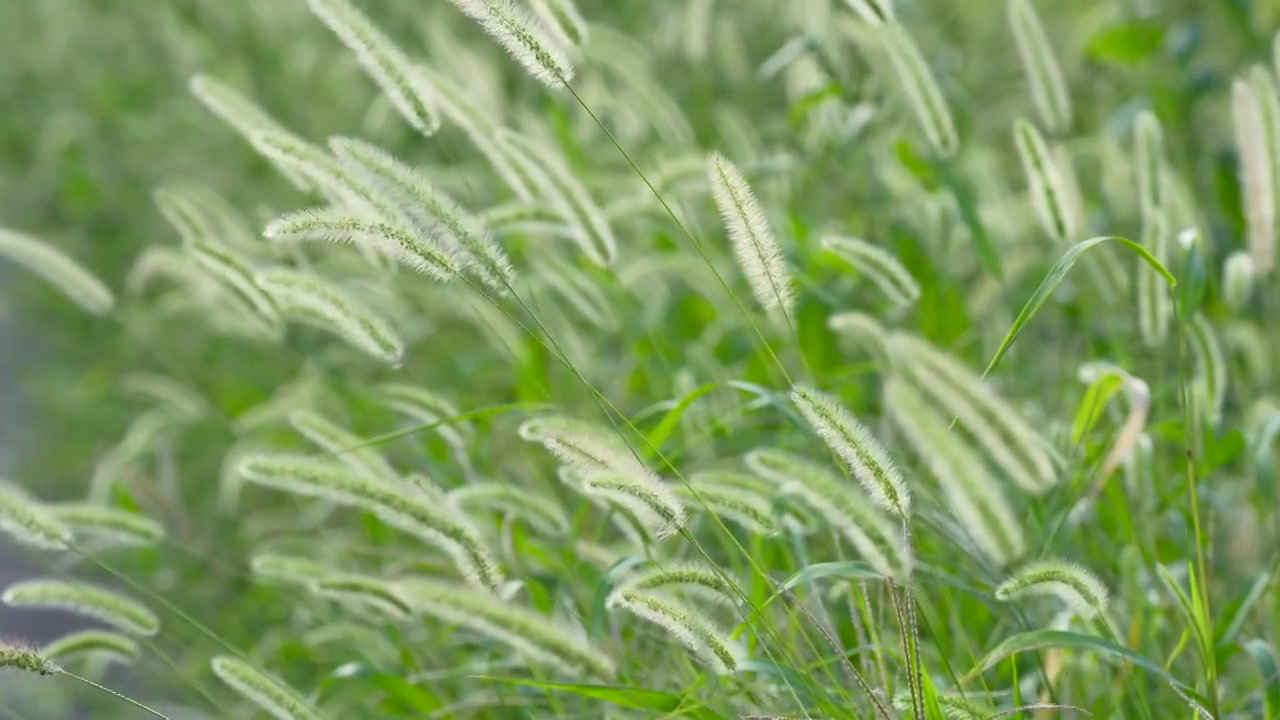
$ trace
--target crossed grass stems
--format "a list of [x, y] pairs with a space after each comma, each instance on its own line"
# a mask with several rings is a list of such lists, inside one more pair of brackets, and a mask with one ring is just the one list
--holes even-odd
[[[642, 452], [637, 451], [627, 439], [627, 429], [644, 443], [644, 450], [670, 471], [700, 503], [698, 489], [675, 467], [674, 458], [681, 450], [666, 455], [576, 367], [555, 337], [525, 300], [505, 280], [506, 290], [533, 323], [532, 328], [516, 316], [486, 289], [467, 276], [459, 276], [470, 288], [495, 307], [556, 360], [585, 388], [616, 434], [641, 463], [645, 462]], [[721, 568], [687, 528], [681, 527], [678, 532], [715, 571], [737, 591], [749, 612], [735, 634], [750, 627], [758, 637], [778, 641], [780, 636], [774, 627], [757, 621], [767, 605], [780, 596], [792, 605], [791, 619], [800, 619], [800, 633], [809, 650], [819, 653], [818, 644], [803, 627], [811, 623], [825, 644], [838, 655], [839, 662], [877, 713], [888, 719], [893, 717], [881, 696], [857, 667], [824, 622], [815, 616], [791, 590], [774, 582], [776, 593], [758, 606]], [[771, 374], [779, 374], [788, 386], [795, 385], [791, 375], [748, 310], [712, 262], [703, 245], [687, 229], [659, 191], [565, 77], [557, 78], [595, 123], [642, 181], [677, 227], [684, 240], [694, 249], [753, 333], [754, 351], [767, 360]], [[888, 596], [902, 640], [912, 714], [918, 720], [926, 717], [919, 640], [919, 620], [910, 576], [903, 585], [886, 578]], [[243, 655], [217, 634], [156, 593], [138, 584], [113, 566], [72, 547], [74, 552], [153, 600], [238, 657]], [[467, 419], [527, 409], [523, 404], [487, 408], [381, 435], [328, 454], [334, 456], [364, 447], [374, 446]], [[1189, 492], [1197, 549], [1196, 568], [1204, 596], [1196, 599], [1207, 607], [1207, 589], [1194, 465], [1188, 452]], [[771, 582], [767, 573], [716, 513], [707, 513], [759, 577]], [[759, 643], [775, 668], [801, 667], [783, 642], [763, 642]], [[174, 661], [148, 639], [145, 644], [185, 682], [216, 706], [218, 702], [194, 681], [184, 676]], [[1187, 448], [1192, 447], [1191, 396], [1185, 372], [1180, 373], [1183, 380], [1180, 399], [1187, 431]], [[858, 596], [858, 619], [870, 621], [872, 614], [865, 585]], [[807, 674], [779, 673], [798, 705], [803, 705], [796, 688], [790, 685], [794, 677], [810, 680]], [[806, 695], [830, 699], [826, 684], [806, 681]], [[821, 671], [837, 688], [842, 685], [827, 661], [804, 669]], [[874, 622], [865, 622], [861, 627], [871, 635], [872, 647], [882, 648]], [[902, 533], [909, 554], [912, 547], [911, 531], [904, 518]], [[790, 314], [783, 308], [782, 315], [789, 334], [797, 332]], [[944, 657], [945, 669], [958, 688], [962, 683]], [[1186, 342], [1180, 343], [1180, 364], [1184, 370], [1187, 365]], [[813, 375], [806, 355], [799, 352], [805, 375]], [[145, 339], [143, 348], [158, 359], [163, 356]], [[551, 394], [539, 379], [533, 379], [541, 393], [550, 400]], [[1065, 707], [1052, 704], [1026, 706], [1021, 709], [1049, 709]], [[888, 679], [883, 657], [876, 655], [882, 677]], [[781, 305], [783, 290], [775, 285], [773, 289]], [[200, 557], [200, 561], [218, 564], [216, 559]], [[418, 381], [411, 367], [405, 369], [412, 379]], [[175, 541], [165, 539], [180, 550], [188, 552]], [[829, 451], [837, 467], [845, 466]], [[1216, 686], [1216, 675], [1210, 669], [1210, 679]], [[666, 355], [659, 345], [659, 352], [666, 363]], [[1027, 621], [1015, 610], [1024, 627]], [[1216, 690], [1209, 695], [1216, 705]], [[984, 377], [994, 368], [994, 363], [983, 373]], [[120, 696], [127, 701], [141, 705], [128, 697]], [[826, 613], [825, 606], [819, 604], [820, 611]], [[514, 358], [517, 351], [508, 347]], [[1182, 331], [1181, 321], [1174, 323]]]

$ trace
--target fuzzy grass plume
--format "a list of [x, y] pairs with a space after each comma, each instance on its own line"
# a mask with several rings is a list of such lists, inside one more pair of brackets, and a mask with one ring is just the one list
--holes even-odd
[[324, 720], [324, 716], [314, 709], [293, 689], [240, 659], [227, 656], [216, 656], [210, 662], [210, 667], [218, 679], [254, 705], [277, 720]]
[[16, 542], [38, 550], [66, 550], [73, 537], [72, 530], [47, 507], [39, 503], [20, 487], [7, 480], [0, 479], [0, 531]]
[[165, 530], [162, 524], [141, 514], [113, 507], [83, 502], [53, 504], [47, 508], [49, 515], [70, 529], [77, 538], [93, 538], [116, 545], [136, 547], [151, 547], [160, 543], [165, 537]]
[[139, 644], [134, 638], [116, 632], [101, 630], [84, 630], [69, 634], [49, 642], [41, 648], [40, 654], [51, 661], [65, 661], [78, 658], [107, 658], [119, 664], [131, 665], [137, 662], [141, 656]]
[[28, 672], [32, 672], [42, 675], [49, 675], [59, 672], [58, 668], [47, 655], [28, 646], [21, 644], [0, 641], [0, 670], [9, 669]]
[[705, 509], [726, 521], [732, 522], [753, 533], [764, 536], [776, 535], [782, 528], [780, 517], [776, 517], [771, 502], [759, 493], [737, 486], [712, 482], [694, 481], [691, 487], [675, 488], [676, 492], [693, 509]]
[[257, 273], [255, 280], [281, 307], [307, 321], [324, 327], [356, 349], [391, 366], [398, 366], [403, 362], [405, 350], [404, 341], [388, 322], [363, 303], [331, 282], [314, 274], [282, 268], [272, 268]]
[[393, 482], [400, 476], [397, 472], [376, 448], [366, 444], [364, 439], [312, 410], [298, 408], [288, 414], [288, 424], [301, 435], [354, 471], [370, 479]]
[[416, 68], [403, 51], [380, 30], [361, 12], [347, 0], [307, 0], [311, 11], [354, 53], [361, 64], [401, 115], [414, 129], [426, 136], [433, 135], [440, 125], [430, 89], [419, 79]]
[[489, 550], [467, 518], [447, 507], [442, 507], [411, 491], [363, 477], [334, 462], [297, 455], [253, 453], [239, 459], [239, 472], [250, 482], [280, 491], [322, 499], [370, 512], [389, 525], [424, 542], [441, 548], [450, 556], [461, 575], [470, 584], [496, 592], [503, 582], [501, 570]]
[[275, 242], [316, 241], [350, 245], [359, 248], [367, 248], [394, 259], [406, 267], [440, 282], [449, 282], [460, 274], [462, 268], [449, 249], [440, 246], [431, 235], [417, 233], [401, 224], [378, 217], [371, 218], [354, 215], [345, 209], [329, 207], [306, 209], [290, 212], [271, 221], [264, 230], [264, 237]]
[[79, 263], [46, 242], [16, 231], [0, 228], [0, 256], [23, 267], [40, 277], [85, 311], [95, 315], [107, 315], [115, 306], [114, 295], [108, 287]]
[[[1138, 328], [1142, 341], [1149, 347], [1161, 347], [1168, 337], [1174, 309], [1167, 287], [1158, 273], [1143, 262], [1135, 267], [1137, 275], [1135, 286], [1137, 294]], [[1164, 211], [1153, 212], [1144, 219], [1141, 242], [1143, 246], [1155, 257], [1163, 262], [1170, 257], [1170, 234], [1167, 215]]]
[[1027, 565], [1017, 570], [996, 588], [995, 595], [998, 600], [1010, 602], [1030, 596], [1050, 596], [1058, 598], [1073, 611], [1085, 618], [1105, 612], [1108, 601], [1108, 590], [1091, 572], [1078, 564], [1056, 560], [1042, 560]]
[[406, 579], [398, 583], [400, 593], [415, 610], [443, 621], [468, 628], [509, 647], [532, 662], [558, 670], [570, 677], [585, 676], [607, 681], [613, 678], [617, 671], [614, 660], [590, 645], [573, 630], [559, 625], [545, 616], [490, 595], [435, 581]]
[[[207, 74], [195, 74], [189, 80], [188, 87], [191, 94], [211, 112], [246, 141], [252, 143], [256, 137], [266, 134], [292, 136], [277, 119], [255, 101], [231, 86]], [[313, 188], [313, 182], [302, 173], [278, 161], [275, 166], [285, 178], [300, 191]]]
[[793, 282], [779, 243], [754, 192], [737, 166], [720, 153], [712, 153], [706, 160], [707, 173], [713, 197], [730, 240], [734, 254], [757, 302], [766, 310], [779, 310], [790, 318], [794, 301]]
[[1045, 140], [1037, 128], [1027, 120], [1019, 118], [1014, 122], [1014, 134], [1015, 144], [1026, 175], [1033, 206], [1041, 224], [1048, 235], [1058, 243], [1066, 243], [1075, 237], [1078, 231], [1074, 223], [1075, 215], [1070, 206], [1069, 191]]
[[916, 42], [908, 31], [895, 20], [889, 20], [876, 25], [899, 86], [906, 97], [920, 127], [933, 151], [943, 157], [949, 157], [955, 153], [960, 144], [952, 112], [932, 70]]
[[420, 233], [439, 236], [448, 248], [447, 256], [452, 265], [452, 255], [460, 256], [465, 267], [493, 290], [505, 295], [516, 274], [504, 250], [487, 235], [482, 225], [455, 200], [435, 187], [423, 173], [376, 146], [358, 139], [338, 137], [330, 139], [329, 146], [336, 156], [354, 172], [363, 174], [370, 184], [386, 195], [398, 207], [408, 208], [407, 213]]
[[1016, 483], [1026, 491], [1037, 494], [1045, 492], [1057, 482], [1057, 472], [1042, 440], [1022, 413], [992, 388], [988, 382], [957, 359], [925, 340], [903, 333], [891, 335], [890, 347], [897, 369], [913, 380], [923, 394], [958, 421], [996, 464]]
[[686, 512], [678, 497], [664, 482], [636, 457], [625, 443], [603, 429], [572, 419], [556, 417], [547, 417], [526, 421], [519, 429], [520, 436], [527, 441], [539, 442], [560, 461], [580, 472], [582, 488], [588, 493], [606, 498], [632, 510], [639, 517], [648, 519], [648, 523], [659, 538], [670, 537], [686, 523]]
[[1274, 91], [1274, 85], [1269, 89], [1238, 78], [1232, 85], [1232, 115], [1237, 152], [1240, 159], [1243, 209], [1248, 233], [1248, 245], [1258, 272], [1264, 275], [1270, 272], [1274, 263], [1276, 222], [1276, 185], [1280, 178], [1276, 178], [1270, 136], [1276, 129], [1269, 127], [1268, 104], [1273, 101], [1258, 92]]
[[792, 388], [791, 399], [808, 422], [827, 445], [846, 465], [876, 505], [904, 519], [911, 514], [911, 494], [900, 472], [880, 442], [832, 395], [807, 386], [799, 385]]
[[530, 185], [539, 191], [567, 224], [572, 227], [571, 237], [588, 260], [599, 267], [611, 267], [618, 257], [618, 242], [613, 228], [603, 209], [566, 161], [554, 149], [523, 134], [506, 128], [496, 130], [497, 140], [505, 155], [528, 179]]
[[704, 615], [682, 601], [664, 594], [642, 592], [635, 590], [621, 590], [614, 601], [616, 606], [660, 627], [674, 637], [698, 658], [699, 662], [713, 672], [723, 675], [735, 673], [745, 658], [745, 652], [738, 644]]
[[919, 284], [894, 255], [877, 246], [857, 238], [832, 235], [821, 238], [820, 244], [824, 249], [840, 258], [869, 279], [890, 300], [898, 306], [910, 306], [919, 299], [921, 292]]
[[145, 637], [155, 636], [160, 631], [160, 621], [154, 612], [136, 600], [115, 590], [84, 583], [49, 579], [33, 579], [19, 582], [7, 587], [2, 596], [3, 602], [11, 607], [24, 608], [51, 608], [65, 610], [102, 621], [130, 634]]
[[610, 604], [616, 605], [625, 601], [624, 594], [629, 592], [692, 591], [700, 598], [722, 603], [737, 603], [741, 590], [728, 576], [705, 564], [695, 563], [673, 563], [648, 568], [625, 578], [610, 597]]
[[509, 483], [493, 482], [473, 482], [448, 492], [448, 499], [465, 510], [490, 509], [514, 516], [523, 518], [541, 532], [555, 536], [563, 535], [570, 530], [570, 522], [561, 505], [555, 499]]
[[492, 37], [535, 79], [553, 90], [572, 81], [574, 77], [574, 69], [560, 47], [525, 9], [511, 0], [449, 0], [461, 11], [480, 25], [484, 31]]
[[844, 537], [864, 560], [884, 576], [897, 579], [904, 578], [910, 574], [909, 550], [900, 527], [872, 505], [872, 501], [846, 479], [818, 464], [794, 454], [771, 448], [759, 448], [748, 453], [744, 458], [745, 465], [752, 472], [772, 482], [780, 495], [796, 495], [833, 531]]
[[1057, 132], [1068, 130], [1072, 119], [1071, 101], [1064, 75], [1058, 63], [1044, 26], [1031, 0], [1009, 0], [1007, 7], [1008, 21], [1029, 86], [1034, 104], [1042, 121], [1048, 129]]
[[1021, 556], [1025, 550], [1025, 538], [1020, 524], [1002, 490], [974, 450], [947, 429], [947, 419], [933, 407], [905, 380], [896, 377], [888, 382], [885, 392], [886, 404], [907, 442], [938, 482], [943, 492], [948, 511], [953, 514], [985, 558], [997, 566], [1002, 566]]

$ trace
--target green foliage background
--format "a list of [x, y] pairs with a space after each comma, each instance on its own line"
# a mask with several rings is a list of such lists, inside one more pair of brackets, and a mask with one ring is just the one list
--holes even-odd
[[[14, 401], [0, 443], [16, 459], [2, 470], [44, 500], [83, 497], [97, 465], [146, 406], [119, 393], [120, 375], [140, 370], [168, 375], [191, 387], [214, 408], [209, 418], [163, 444], [116, 482], [112, 501], [163, 521], [171, 537], [157, 550], [79, 558], [37, 557], [47, 570], [120, 584], [126, 577], [163, 616], [166, 628], [137, 667], [111, 669], [103, 681], [176, 717], [251, 717], [251, 710], [209, 675], [208, 657], [236, 648], [338, 717], [871, 717], [867, 703], [813, 623], [829, 624], [859, 669], [904, 690], [899, 633], [883, 582], [838, 577], [800, 586], [810, 618], [779, 602], [764, 615], [787, 662], [757, 651], [752, 671], [724, 679], [704, 674], [663, 632], [593, 606], [611, 566], [584, 558], [583, 540], [627, 557], [696, 558], [701, 547], [759, 604], [772, 592], [753, 564], [777, 581], [853, 555], [830, 537], [759, 539], [703, 519], [685, 536], [646, 548], [625, 546], [580, 498], [561, 487], [547, 453], [518, 439], [514, 428], [543, 405], [604, 422], [598, 403], [544, 345], [517, 332], [506, 350], [465, 308], [475, 294], [401, 271], [389, 280], [341, 250], [315, 249], [328, 271], [354, 287], [397, 289], [415, 337], [404, 370], [384, 370], [322, 333], [292, 330], [284, 347], [257, 345], [215, 335], [199, 316], [160, 317], [153, 296], [127, 296], [123, 281], [143, 247], [180, 244], [151, 199], [155, 187], [190, 180], [217, 190], [258, 228], [282, 212], [313, 205], [186, 91], [191, 74], [207, 73], [253, 97], [295, 133], [316, 143], [337, 134], [368, 138], [415, 165], [476, 212], [512, 199], [456, 127], [423, 139], [398, 118], [346, 49], [296, 0], [11, 0], [0, 4], [0, 225], [42, 238], [82, 262], [122, 295], [112, 319], [90, 319], [20, 268], [3, 268], [0, 309]], [[1005, 638], [1049, 627], [1052, 605], [1004, 606], [990, 595], [1004, 574], [957, 546], [928, 474], [884, 421], [879, 371], [862, 348], [830, 331], [829, 316], [854, 309], [927, 339], [981, 372], [1064, 247], [1048, 241], [1031, 211], [1010, 130], [1015, 116], [1035, 117], [1001, 2], [899, 1], [897, 13], [927, 56], [957, 117], [962, 149], [951, 161], [934, 160], [866, 25], [836, 0], [713, 0], [708, 36], [690, 34], [689, 3], [580, 1], [593, 30], [574, 85], [646, 173], [664, 159], [719, 150], [747, 168], [800, 281], [794, 329], [775, 329], [756, 311], [705, 194], [671, 197], [734, 294], [726, 294], [670, 220], [658, 213], [617, 226], [622, 268], [661, 260], [664, 273], [626, 288], [608, 271], [587, 267], [567, 244], [533, 236], [503, 238], [519, 271], [552, 254], [588, 273], [616, 324], [593, 328], [545, 286], [529, 286], [529, 306], [601, 394], [646, 433], [701, 384], [735, 381], [753, 393], [721, 387], [694, 403], [663, 450], [682, 472], [731, 466], [751, 448], [782, 446], [826, 462], [831, 458], [789, 405], [783, 373], [831, 391], [884, 439], [924, 501], [915, 530], [923, 663], [935, 686], [947, 692]], [[1265, 277], [1244, 309], [1222, 302], [1222, 259], [1246, 243], [1231, 118], [1230, 82], [1258, 62], [1270, 68], [1280, 5], [1252, 0], [1125, 0], [1037, 4], [1069, 81], [1076, 117], [1070, 132], [1050, 138], [1075, 160], [1090, 235], [1141, 236], [1131, 165], [1133, 118], [1144, 107], [1159, 116], [1188, 219], [1201, 233], [1196, 255], [1171, 258], [1181, 319], [1164, 346], [1142, 345], [1132, 291], [1108, 295], [1097, 281], [1108, 267], [1131, 279], [1140, 264], [1118, 246], [1091, 251], [1028, 326], [990, 378], [1065, 458], [1058, 488], [1039, 498], [1011, 492], [1033, 556], [1077, 560], [1110, 587], [1125, 653], [1091, 644], [1068, 651], [1052, 697], [1105, 717], [1191, 717], [1192, 710], [1159, 674], [1163, 667], [1220, 718], [1280, 717], [1277, 477], [1267, 419], [1280, 413], [1280, 285]], [[487, 516], [511, 575], [526, 582], [519, 601], [556, 617], [577, 617], [620, 668], [619, 685], [655, 691], [640, 707], [479, 677], [574, 680], [527, 668], [502, 647], [429, 620], [372, 626], [374, 640], [315, 643], [313, 630], [349, 620], [329, 602], [253, 582], [245, 560], [268, 543], [370, 572], [450, 574], [438, 555], [409, 544], [375, 520], [348, 512], [321, 524], [285, 495], [247, 489], [238, 509], [217, 503], [223, 458], [240, 437], [231, 421], [307, 371], [317, 373], [316, 408], [366, 438], [405, 427], [367, 395], [369, 385], [389, 378], [442, 391], [464, 412], [520, 404], [480, 418], [469, 456], [477, 475], [556, 497], [575, 520], [570, 537], [550, 538]], [[476, 91], [497, 121], [560, 151], [601, 203], [644, 194], [644, 185], [573, 95], [542, 89], [444, 0], [358, 3], [400, 46]], [[1113, 361], [1151, 386], [1149, 482], [1114, 479], [1084, 524], [1067, 522], [1124, 422], [1119, 401], [1078, 444], [1068, 432], [1087, 391], [1076, 371], [1092, 360]], [[923, 287], [914, 308], [895, 309], [857, 272], [820, 251], [817, 239], [831, 231], [861, 236], [894, 253]], [[1196, 374], [1182, 321], [1200, 312], [1225, 346], [1230, 383], [1223, 417], [1216, 424], [1180, 401]], [[46, 719], [88, 702], [94, 717], [133, 717], [131, 708], [58, 685], [4, 677], [0, 716]], [[1005, 660], [962, 685], [1002, 710], [1035, 700], [1050, 649]], [[401, 471], [423, 470], [451, 488], [469, 480], [438, 436], [416, 433], [377, 445]], [[807, 91], [789, 72], [763, 73], [803, 41], [827, 82]], [[1158, 567], [1209, 581], [1185, 606], [1160, 579]], [[284, 423], [252, 435], [275, 448], [310, 450]], [[999, 280], [974, 251], [976, 235], [988, 235], [1005, 274]], [[634, 94], [633, 77], [649, 77], [668, 105]], [[741, 301], [780, 361], [773, 363], [735, 303]]]

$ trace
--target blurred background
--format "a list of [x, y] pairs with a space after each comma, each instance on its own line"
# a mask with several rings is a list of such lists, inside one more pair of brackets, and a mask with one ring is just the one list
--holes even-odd
[[[0, 0], [0, 225], [45, 239], [82, 262], [118, 290], [141, 247], [178, 241], [151, 199], [158, 185], [192, 180], [214, 188], [256, 223], [300, 204], [296, 193], [244, 143], [191, 97], [186, 86], [193, 73], [207, 73], [255, 98], [290, 129], [311, 140], [339, 133], [367, 136], [413, 162], [438, 164], [444, 176], [471, 149], [448, 131], [428, 144], [415, 136], [390, 111], [349, 54], [311, 16], [302, 0]], [[1280, 18], [1280, 3], [1257, 0], [1077, 0], [1037, 3], [1075, 87], [1080, 135], [1121, 134], [1138, 107], [1155, 107], [1165, 124], [1171, 159], [1205, 207], [1207, 237], [1238, 238], [1241, 220], [1226, 100], [1231, 77], [1242, 65], [1270, 58], [1268, 32]], [[89, 318], [44, 289], [39, 280], [0, 264], [0, 474], [55, 500], [80, 495], [102, 456], [119, 440], [138, 411], [111, 391], [121, 371], [146, 367], [178, 372], [192, 362], [235, 370], [241, 361], [222, 348], [122, 331], [123, 324]], [[710, 45], [721, 61], [712, 69], [681, 48], [684, 17], [673, 12], [674, 0], [647, 3], [580, 0], [581, 12], [595, 23], [667, 39], [652, 72], [691, 120], [694, 144], [718, 148], [731, 141], [724, 125], [710, 120], [730, 100], [745, 118], [763, 118], [751, 128], [762, 145], [794, 151], [812, 171], [813, 185], [797, 182], [771, 199], [797, 214], [827, 214], [884, 198], [884, 186], [860, 172], [868, 155], [892, 156], [892, 146], [815, 148], [778, 108], [802, 104], [784, 74], [760, 80], [758, 67], [799, 32], [823, 32], [831, 12], [848, 13], [836, 0], [736, 0], [741, 17]], [[972, 153], [965, 158], [973, 177], [1019, 176], [1008, 138], [1008, 121], [1026, 102], [1008, 87], [1023, 80], [1014, 52], [984, 52], [1008, 46], [1003, 1], [897, 0], [901, 13], [939, 73]], [[404, 47], [466, 72], [481, 71], [459, 49], [484, 39], [459, 15], [418, 9], [444, 0], [382, 0], [357, 3]], [[875, 123], [903, 124], [903, 111], [884, 102], [885, 83], [871, 77], [865, 58], [850, 49], [838, 58], [848, 105], [865, 104]], [[42, 643], [65, 628], [62, 615], [0, 609], [0, 635]], [[42, 568], [25, 554], [0, 547], [0, 587]], [[541, 120], [581, 134], [596, 131], [571, 109], [546, 107]], [[514, 71], [499, 80], [514, 99], [540, 94]], [[660, 156], [660, 138], [640, 139], [637, 157]], [[1086, 159], [1081, 179], [1102, 181], [1101, 162]], [[623, 171], [613, 156], [590, 162], [604, 174]], [[1016, 242], [1017, 227], [995, 228], [999, 241]], [[1007, 186], [983, 188], [985, 199], [1000, 202]], [[469, 184], [461, 171], [452, 186], [465, 199]], [[1132, 232], [1120, 215], [1108, 232]], [[223, 389], [231, 396], [253, 394], [234, 386]]]
[[[445, 164], [468, 151], [447, 132], [428, 146], [392, 118], [348, 53], [314, 21], [301, 0], [4, 0], [0, 13], [0, 225], [46, 239], [119, 288], [140, 247], [177, 241], [151, 201], [160, 184], [191, 180], [210, 186], [256, 220], [297, 202], [290, 188], [238, 138], [193, 100], [186, 86], [192, 73], [206, 72], [258, 100], [288, 127], [311, 139], [338, 133], [364, 134], [414, 160]], [[1074, 83], [1090, 85], [1076, 100], [1085, 128], [1121, 123], [1143, 103], [1157, 106], [1171, 138], [1170, 151], [1204, 197], [1228, 193], [1213, 220], [1237, 231], [1240, 219], [1231, 199], [1233, 166], [1222, 115], [1228, 71], [1246, 59], [1266, 57], [1267, 37], [1252, 24], [1274, 25], [1278, 4], [1236, 0], [1086, 0], [1038, 4]], [[77, 492], [136, 412], [111, 396], [111, 384], [122, 368], [154, 365], [158, 351], [174, 362], [218, 362], [201, 347], [155, 349], [155, 340], [122, 336], [120, 325], [88, 318], [43, 289], [39, 280], [0, 266], [0, 472], [54, 499]], [[943, 79], [969, 143], [1004, 142], [1008, 85], [1022, 80], [1012, 52], [997, 61], [972, 49], [1007, 44], [1003, 3], [898, 0], [903, 17], [926, 19], [912, 27]], [[743, 109], [770, 107], [789, 96], [782, 77], [765, 80], [701, 68], [678, 51], [682, 17], [650, 4], [582, 1], [581, 9], [590, 20], [620, 28], [654, 27], [677, 48], [663, 56], [655, 74], [692, 119], [713, 115], [718, 102], [731, 99]], [[415, 11], [416, 2], [365, 2], [360, 5], [405, 46], [449, 64], [451, 48], [479, 39], [474, 27], [446, 13]], [[843, 3], [828, 0], [763, 0], [741, 4], [742, 27], [752, 28], [748, 72], [807, 25], [819, 28]], [[827, 193], [792, 193], [796, 203], [848, 203], [867, 196], [869, 184], [852, 165]], [[51, 620], [0, 609], [0, 634], [48, 638]], [[755, 129], [765, 143], [793, 147], [801, 138], [773, 113]], [[21, 556], [6, 552], [0, 562], [0, 584], [29, 571]], [[875, 104], [885, 88], [869, 79], [845, 89]], [[693, 130], [705, 146], [721, 140], [714, 124], [695, 122]], [[711, 51], [726, 54], [747, 44], [743, 37], [723, 37]], [[866, 61], [848, 52], [849, 74], [857, 79]], [[833, 166], [851, 160], [843, 147], [826, 157]], [[513, 96], [531, 90], [518, 77], [508, 83]]]

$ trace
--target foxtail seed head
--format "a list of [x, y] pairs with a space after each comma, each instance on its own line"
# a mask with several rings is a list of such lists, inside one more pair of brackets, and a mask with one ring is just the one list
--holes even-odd
[[808, 386], [797, 385], [792, 388], [791, 399], [805, 418], [827, 445], [846, 465], [876, 505], [904, 519], [910, 515], [911, 503], [910, 493], [900, 472], [878, 440], [842, 406], [835, 397]]
[[24, 644], [20, 644], [0, 641], [0, 670], [9, 669], [36, 673], [42, 675], [47, 675], [59, 672], [58, 667], [44, 654]]
[[572, 65], [559, 46], [526, 10], [510, 0], [450, 0], [463, 13], [480, 24], [483, 30], [493, 38], [534, 78], [551, 89], [556, 89], [573, 80], [574, 72]]
[[1099, 579], [1083, 567], [1074, 563], [1055, 560], [1042, 560], [1022, 567], [996, 588], [995, 595], [998, 600], [1010, 602], [1032, 595], [1050, 595], [1058, 598], [1082, 617], [1090, 617], [1105, 611], [1108, 600], [1108, 591]]

